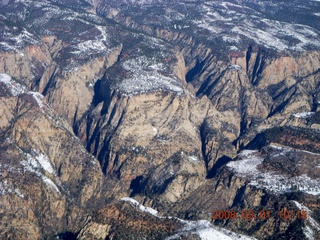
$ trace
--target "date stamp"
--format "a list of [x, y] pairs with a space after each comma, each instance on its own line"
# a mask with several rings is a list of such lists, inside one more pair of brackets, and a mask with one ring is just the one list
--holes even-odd
[[212, 218], [213, 220], [234, 219], [240, 217], [241, 219], [248, 220], [256, 219], [261, 220], [269, 219], [273, 216], [277, 217], [281, 219], [287, 219], [285, 220], [298, 218], [299, 219], [306, 220], [308, 217], [307, 211], [303, 210], [290, 210], [284, 209], [277, 212], [276, 215], [272, 214], [270, 210], [262, 210], [258, 212], [249, 209], [245, 209], [240, 213], [238, 213], [234, 210], [213, 210]]

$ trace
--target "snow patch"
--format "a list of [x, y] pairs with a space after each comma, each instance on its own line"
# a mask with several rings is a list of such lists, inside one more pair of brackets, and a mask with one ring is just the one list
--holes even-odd
[[297, 113], [292, 115], [296, 118], [303, 118], [304, 119], [310, 117], [316, 113], [314, 112], [304, 112], [300, 113]]
[[198, 157], [196, 156], [188, 156], [188, 159], [191, 161], [199, 161]]
[[10, 185], [6, 179], [2, 182], [0, 182], [0, 195], [12, 194], [16, 194], [17, 195], [21, 198], [24, 198], [24, 196], [20, 191], [19, 189], [16, 189], [11, 186]]
[[310, 226], [306, 226], [303, 230], [303, 231], [305, 235], [308, 239], [315, 239], [315, 235], [318, 234], [313, 231], [314, 228], [317, 232], [320, 232], [320, 224], [312, 217], [312, 213], [314, 213], [308, 208], [302, 204], [296, 201], [293, 201], [297, 207], [301, 210], [307, 211], [308, 216], [306, 220], [306, 223]]
[[155, 135], [158, 131], [157, 128], [153, 127], [152, 128]]
[[145, 93], [151, 91], [159, 91], [166, 90], [177, 93], [179, 95], [183, 93], [182, 85], [180, 80], [174, 76], [165, 76], [160, 73], [160, 70], [164, 70], [164, 67], [162, 63], [155, 63], [153, 59], [150, 59], [144, 56], [142, 56], [137, 58], [128, 60], [123, 63], [123, 68], [131, 73], [129, 77], [125, 78], [118, 86], [118, 89], [125, 94], [129, 95], [133, 95], [141, 93]]
[[45, 182], [47, 186], [48, 186], [52, 189], [59, 193], [60, 193], [59, 189], [58, 188], [54, 182], [52, 180], [45, 176], [42, 176], [43, 181]]
[[278, 155], [285, 155], [286, 153], [294, 151], [299, 152], [303, 152], [308, 154], [320, 156], [320, 154], [318, 153], [311, 152], [309, 151], [303, 150], [287, 147], [283, 147], [278, 145], [270, 144], [270, 147], [275, 148], [273, 149], [281, 150], [281, 153]]
[[[238, 154], [239, 160], [233, 161], [228, 163], [227, 166], [229, 168], [233, 171], [240, 177], [244, 177], [249, 180], [250, 180], [249, 184], [261, 189], [265, 189], [277, 194], [281, 194], [287, 192], [301, 191], [313, 195], [320, 195], [320, 178], [312, 179], [305, 174], [300, 176], [290, 177], [269, 172], [264, 173], [258, 170], [257, 166], [263, 162], [264, 158], [260, 157], [257, 151], [245, 150]], [[286, 154], [284, 152], [293, 151], [292, 149], [284, 148], [277, 146], [273, 146], [271, 147], [284, 151], [280, 154]]]
[[147, 207], [144, 206], [134, 199], [127, 197], [123, 198], [120, 199], [120, 200], [129, 202], [136, 206], [138, 206], [138, 207], [141, 211], [146, 212], [154, 216], [158, 217], [158, 211], [154, 209]]
[[35, 168], [40, 168], [40, 167], [46, 171], [51, 174], [55, 174], [55, 170], [54, 170], [52, 165], [48, 157], [49, 156], [44, 155], [34, 150], [31, 153], [32, 155], [25, 153], [25, 160], [21, 162], [23, 166]]
[[55, 172], [51, 163], [48, 157], [49, 156], [43, 155], [45, 154], [37, 153], [39, 154], [35, 157], [38, 162], [43, 169], [51, 174], [55, 174]]
[[228, 68], [228, 69], [233, 70], [234, 70], [238, 71], [242, 69], [242, 67], [238, 65], [230, 65]]
[[[20, 162], [22, 166], [24, 166], [24, 171], [34, 172], [37, 176], [41, 178], [43, 182], [52, 189], [60, 193], [59, 189], [58, 188], [54, 182], [43, 174], [40, 169], [42, 169], [56, 177], [57, 177], [56, 173], [48, 157], [48, 156], [45, 155], [34, 150], [33, 151], [32, 149], [31, 154], [27, 153], [24, 153], [24, 160]], [[60, 182], [58, 179], [57, 181], [60, 186]]]
[[111, 52], [109, 46], [109, 39], [104, 28], [101, 26], [96, 26], [96, 28], [100, 31], [100, 35], [95, 36], [95, 39], [87, 40], [88, 41], [79, 42], [72, 46], [74, 50], [69, 53], [71, 53], [80, 56], [87, 56], [88, 54], [97, 53], [101, 54], [102, 53], [107, 54]]
[[[240, 5], [227, 2], [223, 2], [219, 4], [219, 8], [217, 8], [215, 4], [210, 5], [208, 1], [201, 6], [201, 11], [200, 18], [193, 20], [193, 24], [202, 29], [209, 31], [215, 36], [220, 36], [222, 40], [228, 43], [236, 43], [242, 41], [240, 36], [243, 36], [252, 40], [258, 44], [281, 51], [289, 49], [297, 51], [302, 51], [310, 45], [320, 47], [319, 37], [319, 33], [317, 30], [306, 25], [278, 21], [262, 17], [259, 13], [255, 16], [249, 13], [257, 12], [253, 9]], [[231, 5], [244, 10], [242, 11], [236, 12], [230, 9]], [[222, 5], [225, 9], [221, 9]]]
[[[174, 235], [166, 238], [166, 240], [176, 239], [176, 238], [189, 233], [196, 234], [203, 240], [210, 240], [214, 239], [225, 240], [255, 240], [255, 238], [246, 236], [232, 232], [228, 230], [221, 228], [215, 226], [206, 220], [192, 221], [188, 221], [177, 218], [175, 218], [185, 226], [181, 229]], [[158, 215], [158, 211], [154, 209], [144, 206], [134, 199], [128, 197], [124, 197], [119, 200], [130, 202], [133, 205], [138, 207], [141, 211], [146, 212], [155, 216], [159, 218], [165, 218]], [[172, 219], [172, 216], [167, 218]]]
[[32, 96], [36, 101], [39, 107], [42, 108], [44, 107], [43, 101], [42, 101], [44, 97], [43, 95], [37, 92], [29, 91], [27, 92], [27, 88], [24, 86], [13, 80], [11, 76], [7, 74], [3, 73], [1, 73], [0, 76], [0, 83], [3, 83], [9, 89], [10, 93], [14, 96], [18, 96], [24, 93], [27, 93], [27, 94]]
[[181, 237], [186, 234], [195, 234], [199, 236], [201, 240], [211, 240], [215, 239], [224, 240], [252, 240], [256, 238], [246, 236], [239, 234], [220, 228], [216, 227], [206, 220], [193, 221], [189, 221], [179, 220], [185, 225], [181, 230], [180, 228], [179, 232], [172, 236], [166, 238], [166, 240], [170, 240], [177, 239]]
[[42, 101], [44, 97], [43, 95], [37, 92], [30, 91], [26, 94], [32, 95], [33, 97], [36, 101], [39, 107], [42, 108], [44, 107], [44, 105]]
[[230, 46], [229, 49], [232, 51], [239, 51], [238, 47], [234, 46]]
[[26, 87], [20, 84], [13, 80], [11, 76], [7, 74], [3, 73], [0, 73], [0, 82], [6, 85], [6, 86], [10, 91], [13, 96], [17, 96], [25, 92], [26, 91]]
[[262, 163], [263, 160], [264, 159], [257, 156], [258, 152], [259, 151], [251, 150], [245, 150], [241, 152], [240, 151], [239, 157], [244, 159], [236, 161], [229, 162], [227, 165], [228, 167], [232, 169], [238, 173], [242, 174], [247, 176], [248, 175], [254, 176], [258, 174], [259, 174], [259, 172], [257, 168], [258, 165]]
[[6, 51], [13, 51], [17, 52], [20, 48], [21, 49], [27, 45], [37, 45], [38, 43], [35, 36], [29, 32], [25, 29], [21, 29], [23, 30], [19, 33], [15, 35], [11, 32], [16, 32], [11, 30], [14, 30], [14, 26], [12, 29], [9, 29], [9, 31], [4, 31], [3, 36], [2, 34], [4, 41], [3, 41], [0, 42], [0, 49], [4, 49]]
[[315, 235], [312, 229], [308, 226], [307, 226], [303, 228], [302, 227], [303, 232], [307, 239], [311, 240], [315, 240], [314, 235]]
[[75, 49], [75, 50], [70, 52], [70, 53], [80, 55], [86, 54], [89, 52], [103, 52], [107, 50], [107, 45], [103, 42], [99, 40], [89, 40], [77, 44], [73, 46]]

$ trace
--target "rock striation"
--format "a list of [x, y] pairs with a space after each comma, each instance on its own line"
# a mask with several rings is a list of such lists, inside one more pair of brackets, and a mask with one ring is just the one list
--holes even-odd
[[[0, 15], [0, 239], [191, 239], [220, 238], [228, 236], [232, 239], [287, 239], [297, 237], [304, 239], [316, 239], [319, 231], [319, 165], [319, 101], [320, 59], [318, 26], [305, 21], [304, 9], [314, 13], [317, 3], [296, 3], [296, 21], [284, 21], [270, 2], [242, 1], [242, 6], [232, 0], [212, 3], [200, 1], [196, 4], [184, 1], [89, 1], [45, 1], [40, 2], [20, 1], [1, 1]], [[237, 219], [212, 219], [213, 210], [233, 210], [237, 212]], [[273, 214], [266, 218], [243, 219], [241, 212], [250, 210], [256, 213], [266, 210]], [[280, 218], [279, 211], [308, 212], [307, 220], [295, 215], [289, 219]], [[279, 9], [284, 9], [283, 0], [275, 3]]]

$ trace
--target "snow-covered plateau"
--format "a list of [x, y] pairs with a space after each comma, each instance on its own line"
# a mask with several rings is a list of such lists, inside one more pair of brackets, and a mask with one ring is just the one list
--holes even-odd
[[179, 94], [181, 94], [184, 92], [180, 80], [175, 76], [165, 76], [159, 72], [164, 69], [163, 63], [158, 63], [153, 60], [143, 56], [137, 58], [128, 60], [123, 63], [123, 68], [129, 72], [129, 77], [125, 77], [118, 87], [121, 92], [127, 95], [134, 95], [139, 93], [143, 93], [151, 91], [160, 91], [165, 90]]
[[[313, 195], [320, 195], [320, 178], [312, 179], [305, 174], [298, 176], [290, 177], [283, 175], [277, 174], [273, 172], [263, 172], [258, 169], [258, 165], [262, 164], [264, 158], [260, 156], [259, 152], [254, 150], [244, 150], [237, 156], [241, 159], [227, 163], [227, 167], [234, 171], [238, 176], [243, 177], [249, 180], [251, 185], [261, 189], [265, 189], [274, 193], [279, 194], [290, 192], [301, 191]], [[277, 146], [272, 146], [284, 152], [287, 151], [291, 151], [291, 149]]]
[[38, 45], [39, 42], [35, 36], [24, 28], [18, 33], [13, 33], [11, 32], [15, 32], [15, 27], [10, 28], [6, 26], [2, 35], [2, 37], [0, 34], [0, 50], [11, 51], [18, 51], [27, 45]]

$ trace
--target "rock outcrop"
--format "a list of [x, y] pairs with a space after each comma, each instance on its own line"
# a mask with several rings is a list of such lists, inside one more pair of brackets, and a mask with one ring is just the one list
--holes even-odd
[[[195, 4], [191, 2], [173, 1], [152, 5], [156, 1], [140, 2], [134, 5], [132, 1], [59, 1], [38, 2], [18, 1], [2, 1], [0, 12], [0, 236], [9, 239], [55, 239], [141, 239], [146, 238], [199, 239], [197, 228], [216, 230], [209, 222], [187, 223], [174, 217], [192, 220], [212, 220], [213, 210], [235, 210], [238, 214], [236, 219], [216, 219], [213, 224], [261, 239], [274, 239], [311, 236], [315, 239], [319, 226], [319, 138], [320, 120], [318, 111], [320, 68], [319, 35], [313, 24], [281, 22], [277, 17], [267, 20], [265, 10], [257, 3], [242, 2], [246, 7], [240, 7], [230, 1]], [[286, 209], [309, 212], [308, 220], [296, 215], [289, 219], [281, 219], [278, 213]], [[249, 210], [259, 213], [264, 210], [273, 213], [267, 219], [243, 219], [242, 212]], [[131, 200], [119, 201], [123, 197], [133, 197], [145, 205], [157, 209], [159, 213], [152, 215], [138, 211], [148, 209]], [[236, 23], [228, 13], [234, 11], [244, 20]], [[253, 6], [260, 11], [258, 15], [252, 15]], [[249, 32], [256, 26], [260, 26], [258, 33]], [[266, 32], [267, 26], [273, 26], [273, 31]], [[232, 238], [239, 237], [228, 232]], [[309, 8], [309, 2], [303, 6]]]
[[[87, 209], [99, 206], [100, 199], [104, 198], [104, 181], [100, 166], [97, 160], [85, 150], [78, 138], [73, 134], [72, 129], [65, 120], [61, 119], [44, 101], [44, 97], [38, 93], [24, 90], [23, 86], [6, 75], [1, 74], [0, 79], [1, 121], [0, 129], [1, 133], [0, 145], [1, 149], [1, 182], [0, 186], [1, 208], [1, 231], [0, 235], [7, 239], [36, 239], [67, 231], [77, 231], [85, 219]], [[16, 87], [20, 92], [12, 91], [12, 85]], [[4, 83], [10, 81], [10, 86]]]

